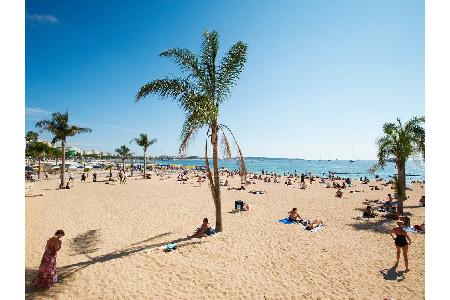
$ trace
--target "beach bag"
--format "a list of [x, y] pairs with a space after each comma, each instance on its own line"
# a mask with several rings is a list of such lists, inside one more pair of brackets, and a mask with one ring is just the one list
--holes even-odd
[[244, 203], [242, 200], [238, 200], [236, 201], [235, 202], [235, 209], [239, 210], [243, 209]]
[[210, 227], [206, 230], [208, 231], [206, 232], [208, 236], [212, 235], [216, 233], [214, 229]]

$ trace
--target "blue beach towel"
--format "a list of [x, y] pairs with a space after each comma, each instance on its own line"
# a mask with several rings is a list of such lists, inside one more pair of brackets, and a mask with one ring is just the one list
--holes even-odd
[[291, 220], [288, 219], [290, 218], [287, 218], [283, 219], [277, 221], [284, 224], [293, 224], [296, 223]]

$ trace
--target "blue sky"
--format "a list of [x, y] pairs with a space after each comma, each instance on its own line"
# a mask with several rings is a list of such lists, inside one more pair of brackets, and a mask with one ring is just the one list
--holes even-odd
[[[149, 149], [149, 154], [177, 154], [184, 115], [175, 102], [150, 97], [139, 103], [134, 103], [134, 97], [140, 85], [157, 78], [180, 75], [176, 65], [157, 55], [167, 48], [178, 47], [198, 52], [204, 29], [217, 30], [220, 35], [220, 56], [239, 40], [248, 43], [248, 60], [241, 78], [228, 100], [221, 108], [220, 122], [229, 125], [238, 140], [245, 155], [317, 159], [374, 159], [376, 155], [375, 139], [380, 136], [382, 123], [424, 114], [424, 2], [411, 0], [381, 1], [321, 0], [295, 1], [91, 1], [27, 0], [26, 8], [26, 130], [34, 130], [34, 123], [56, 111], [70, 111], [73, 123], [93, 129], [92, 133], [71, 138], [68, 143], [84, 148], [111, 152], [124, 143], [137, 153], [142, 152], [134, 145], [129, 145], [130, 140], [142, 131], [158, 139], [158, 143]], [[205, 137], [201, 131], [187, 153], [202, 156]]]

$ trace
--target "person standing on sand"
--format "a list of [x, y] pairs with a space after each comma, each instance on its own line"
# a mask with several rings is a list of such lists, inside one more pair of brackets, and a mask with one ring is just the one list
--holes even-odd
[[408, 263], [408, 259], [407, 255], [408, 251], [408, 245], [412, 244], [411, 243], [411, 240], [407, 233], [403, 228], [404, 224], [404, 222], [400, 220], [397, 221], [397, 226], [393, 228], [390, 232], [391, 237], [394, 239], [397, 252], [396, 253], [396, 262], [395, 266], [397, 269], [400, 257], [400, 250], [401, 252], [402, 250], [405, 263], [405, 268], [406, 266], [405, 272], [409, 272]]
[[30, 283], [33, 288], [50, 288], [53, 284], [57, 282], [56, 266], [56, 262], [57, 252], [61, 249], [62, 243], [61, 239], [65, 234], [63, 230], [57, 230], [54, 236], [50, 238], [47, 242], [45, 250], [40, 264], [38, 276]]

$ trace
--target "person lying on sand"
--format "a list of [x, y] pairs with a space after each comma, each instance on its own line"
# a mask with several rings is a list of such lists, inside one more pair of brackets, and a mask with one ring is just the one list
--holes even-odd
[[417, 231], [421, 232], [425, 232], [425, 223], [424, 223], [420, 225], [414, 225], [414, 227]]
[[339, 187], [338, 191], [336, 191], [336, 193], [335, 197], [342, 198], [343, 197], [343, 193]]
[[201, 227], [197, 228], [196, 232], [192, 235], [190, 236], [186, 236], [189, 238], [198, 238], [205, 237], [207, 236], [215, 233], [214, 229], [211, 228], [208, 222], [208, 218], [204, 218]]
[[289, 220], [296, 223], [300, 223], [302, 222], [302, 218], [300, 216], [297, 211], [297, 208], [293, 208], [289, 213], [288, 211], [289, 216], [288, 217]]
[[305, 229], [307, 230], [311, 230], [324, 224], [320, 219], [315, 219], [314, 221], [310, 222], [309, 221], [307, 225], [305, 225]]
[[256, 194], [264, 194], [264, 191], [260, 190], [255, 190], [257, 191], [249, 191], [249, 193]]

